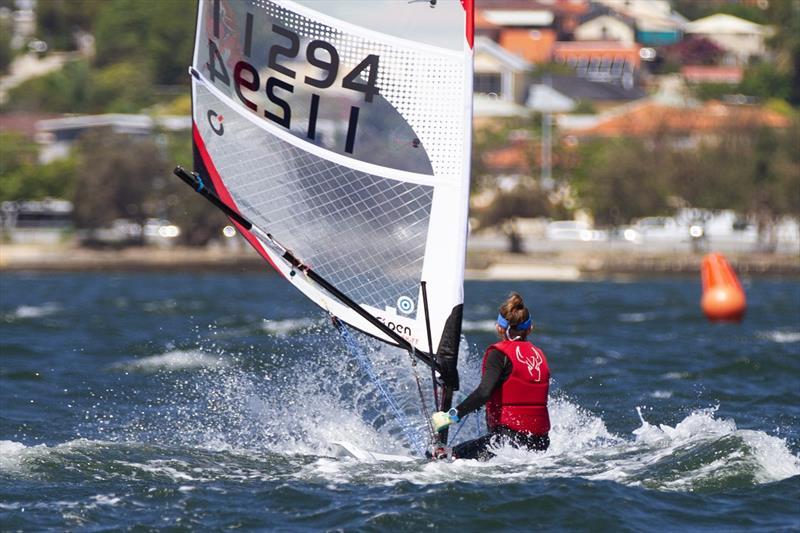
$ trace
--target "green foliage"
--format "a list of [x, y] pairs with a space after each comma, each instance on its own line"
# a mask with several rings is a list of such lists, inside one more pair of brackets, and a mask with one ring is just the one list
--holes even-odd
[[62, 70], [29, 80], [9, 91], [9, 102], [4, 108], [19, 111], [43, 111], [69, 113], [137, 112], [153, 102], [152, 83], [148, 72], [135, 63], [121, 62], [100, 70], [92, 70], [86, 60], [80, 60], [66, 64]]
[[473, 134], [471, 158], [471, 190], [475, 192], [494, 185], [494, 178], [484, 158], [487, 153], [508, 146], [510, 137], [513, 132], [529, 132], [533, 135], [540, 131], [541, 118], [537, 115], [523, 117], [514, 117], [494, 120], [489, 124], [479, 127], [473, 127]]
[[77, 167], [77, 180], [73, 202], [75, 207], [74, 216], [77, 227], [86, 228], [97, 228], [109, 225], [114, 219], [125, 218], [142, 224], [147, 218], [157, 213], [151, 197], [155, 189], [154, 182], [168, 173], [169, 168], [153, 138], [135, 138], [98, 129], [85, 134], [78, 143], [79, 161]]
[[529, 185], [520, 185], [509, 191], [500, 191], [487, 208], [474, 214], [478, 220], [480, 228], [495, 226], [518, 217], [528, 218], [547, 217], [553, 215], [553, 209], [545, 192], [535, 186]]
[[744, 78], [739, 87], [739, 92], [748, 95], [755, 96], [766, 99], [771, 98], [778, 98], [789, 100], [792, 95], [792, 78], [790, 73], [779, 70], [773, 63], [763, 62], [750, 67], [746, 70]]
[[[74, 34], [76, 30], [94, 31], [96, 56], [92, 64], [84, 60], [69, 63], [60, 71], [27, 81], [10, 91], [8, 103], [3, 106], [4, 110], [29, 111], [45, 111], [69, 113], [136, 112], [155, 103], [160, 97], [157, 85], [183, 84], [188, 94], [188, 78], [186, 68], [192, 53], [196, 0], [151, 1], [147, 0], [44, 0], [38, 3], [37, 13], [41, 35], [54, 49], [69, 49], [74, 47]], [[3, 44], [8, 32], [0, 31], [0, 71], [5, 59]]]
[[632, 139], [598, 139], [581, 146], [581, 161], [575, 170], [571, 181], [581, 204], [593, 212], [597, 223], [615, 225], [625, 224], [638, 217], [671, 213], [674, 199], [694, 207], [714, 210], [729, 209], [755, 216], [767, 223], [785, 215], [800, 215], [800, 145], [800, 119], [795, 117], [789, 129], [749, 129], [723, 132], [694, 147], [688, 147], [675, 139], [654, 137], [643, 141]]
[[596, 108], [594, 104], [591, 100], [579, 100], [576, 105], [572, 112], [572, 113], [577, 114], [596, 114], [597, 112]]
[[182, 227], [181, 242], [194, 245], [203, 245], [219, 234], [220, 228], [227, 223], [225, 217], [209, 204], [198, 199], [196, 194], [171, 173], [175, 161], [181, 162], [186, 166], [191, 166], [192, 150], [191, 136], [159, 133], [144, 139], [115, 133], [106, 130], [97, 130], [86, 133], [77, 144], [74, 167], [74, 186], [70, 189], [75, 208], [74, 219], [77, 227], [93, 230], [107, 226], [117, 219], [124, 218], [141, 224], [150, 217], [165, 218]]
[[776, 65], [779, 71], [788, 77], [790, 81], [790, 92], [788, 100], [793, 106], [800, 106], [800, 3], [792, 0], [774, 0], [769, 3], [768, 15], [771, 23], [776, 30], [775, 34], [769, 41], [770, 46], [776, 54]]
[[92, 112], [90, 97], [90, 70], [87, 62], [82, 60], [66, 64], [63, 69], [44, 76], [31, 79], [10, 90], [8, 103], [3, 107], [17, 111], [82, 112]]
[[0, 132], [0, 175], [4, 176], [17, 170], [25, 165], [35, 164], [38, 153], [38, 148], [35, 142], [20, 134], [9, 132]]
[[668, 201], [669, 193], [668, 181], [661, 161], [662, 151], [635, 139], [592, 140], [580, 148], [580, 164], [575, 170], [572, 182], [582, 206], [591, 210], [598, 224], [616, 226], [628, 223], [631, 219], [651, 215], [668, 214], [670, 210]]
[[0, 201], [11, 200], [37, 200], [47, 198], [63, 198], [71, 196], [74, 182], [75, 160], [71, 158], [57, 160], [46, 165], [25, 165], [16, 171], [4, 176], [0, 183]]
[[92, 74], [91, 79], [90, 96], [88, 104], [97, 112], [135, 113], [152, 102], [152, 82], [148, 71], [139, 64], [124, 61], [109, 66]]
[[[732, 15], [761, 24], [768, 24], [768, 16], [765, 11], [753, 6], [723, 2], [688, 0], [673, 0], [673, 4], [676, 10], [690, 20], [694, 20], [708, 16], [717, 13], [724, 13]], [[783, 1], [781, 0], [774, 0], [770, 3]]]
[[61, 160], [45, 165], [37, 165], [38, 146], [32, 141], [20, 135], [11, 133], [0, 133], [0, 188], [0, 201], [42, 199], [48, 197], [64, 197], [69, 195], [74, 179], [74, 160], [70, 159]]
[[107, 0], [95, 23], [96, 52], [96, 66], [105, 67], [121, 61], [144, 62], [143, 67], [157, 84], [186, 83], [186, 64], [192, 53], [194, 25], [188, 22], [193, 19], [196, 8], [196, 0], [171, 0], [167, 2], [145, 2], [138, 0]]
[[103, 0], [38, 0], [36, 7], [36, 21], [38, 36], [46, 42], [51, 50], [74, 50], [76, 46], [74, 35], [76, 31], [91, 31], [94, 19], [104, 4]]
[[691, 86], [692, 93], [698, 98], [703, 101], [713, 99], [718, 100], [727, 95], [740, 93], [739, 88], [737, 84], [721, 83], [699, 83]]
[[4, 75], [8, 73], [9, 67], [13, 59], [14, 54], [11, 45], [11, 35], [10, 20], [0, 19], [0, 75]]
[[793, 91], [791, 74], [780, 70], [772, 63], [762, 62], [750, 66], [746, 70], [743, 80], [738, 84], [712, 83], [703, 83], [692, 86], [693, 94], [702, 100], [719, 99], [724, 95], [737, 94], [742, 94], [766, 100], [777, 99], [788, 101], [792, 98]]

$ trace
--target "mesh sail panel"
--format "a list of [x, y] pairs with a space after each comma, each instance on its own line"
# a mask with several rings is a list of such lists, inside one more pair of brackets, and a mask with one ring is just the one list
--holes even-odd
[[422, 268], [434, 187], [404, 182], [377, 176], [342, 166], [321, 158], [266, 132], [237, 113], [198, 83], [195, 104], [199, 116], [206, 116], [210, 110], [225, 117], [224, 136], [215, 135], [207, 121], [198, 123], [209, 152], [229, 191], [244, 215], [276, 236], [304, 262], [356, 301], [381, 309], [395, 306], [401, 296], [416, 298]]
[[[195, 142], [202, 168], [222, 196], [332, 286], [364, 308], [369, 319], [310, 279], [293, 275], [281, 249], [247, 234], [255, 248], [302, 293], [346, 322], [389, 343], [399, 334], [416, 348], [455, 360], [460, 332], [469, 181], [471, 111], [471, 0], [439, 0], [432, 10], [429, 3], [400, 0], [340, 0], [328, 2], [309, 0], [199, 0], [196, 41], [192, 66]], [[425, 314], [420, 285], [426, 282], [429, 307]], [[377, 328], [372, 316], [385, 325]]]

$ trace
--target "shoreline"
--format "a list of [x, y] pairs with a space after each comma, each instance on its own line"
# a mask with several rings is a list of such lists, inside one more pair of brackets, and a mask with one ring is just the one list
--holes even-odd
[[[203, 271], [273, 272], [258, 255], [250, 248], [190, 248], [178, 247], [169, 249], [147, 248], [125, 248], [117, 250], [103, 250], [64, 246], [49, 247], [11, 244], [1, 244], [0, 249], [0, 273], [29, 271], [38, 272], [87, 272], [110, 271], [158, 272]], [[566, 281], [618, 277], [657, 276], [698, 276], [703, 253], [614, 252], [599, 250], [572, 250], [518, 254], [469, 250], [467, 254], [465, 278], [476, 280], [537, 280]], [[736, 272], [745, 277], [800, 277], [800, 257], [785, 254], [725, 254]]]

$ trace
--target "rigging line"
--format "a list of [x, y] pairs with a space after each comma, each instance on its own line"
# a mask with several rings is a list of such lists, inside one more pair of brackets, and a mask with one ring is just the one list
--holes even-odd
[[399, 406], [395, 399], [385, 387], [384, 383], [376, 373], [369, 358], [361, 349], [344, 324], [334, 315], [330, 314], [332, 322], [339, 332], [343, 340], [346, 347], [359, 366], [369, 377], [376, 386], [386, 404], [393, 413], [395, 418], [407, 440], [416, 450], [421, 456], [424, 455], [425, 448], [422, 444], [412, 425]]
[[456, 439], [458, 435], [465, 425], [466, 420], [468, 419], [471, 414], [471, 413], [466, 415], [460, 420], [458, 428], [454, 434], [450, 436], [448, 446], [452, 446], [453, 443]]
[[[423, 301], [423, 306], [425, 314], [425, 321], [428, 344], [429, 349], [429, 353], [434, 354], [434, 358], [436, 357], [433, 351], [429, 309], [427, 294], [427, 281], [420, 281]], [[431, 367], [431, 376], [435, 410], [440, 410], [438, 387], [435, 368]]]
[[413, 356], [419, 359], [429, 366], [441, 371], [437, 362], [432, 354], [417, 351], [411, 343], [379, 320], [296, 257], [270, 234], [261, 229], [224, 202], [212, 191], [206, 187], [201, 187], [202, 179], [195, 173], [189, 173], [179, 165], [172, 172], [236, 222], [253, 233], [278, 253], [294, 268], [298, 269], [342, 303], [351, 309]]
[[421, 382], [416, 367], [416, 361], [412, 356], [411, 359], [412, 371], [415, 379], [420, 400], [420, 407], [423, 417], [426, 422], [428, 429], [429, 442], [432, 447], [436, 441], [436, 433], [434, 430], [423, 392]]

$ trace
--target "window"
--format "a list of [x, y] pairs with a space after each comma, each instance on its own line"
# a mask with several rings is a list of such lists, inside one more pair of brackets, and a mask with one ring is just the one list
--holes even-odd
[[491, 94], [493, 93], [499, 96], [501, 92], [501, 75], [498, 73], [476, 73], [474, 76], [474, 80], [473, 91], [476, 93], [487, 94]]

